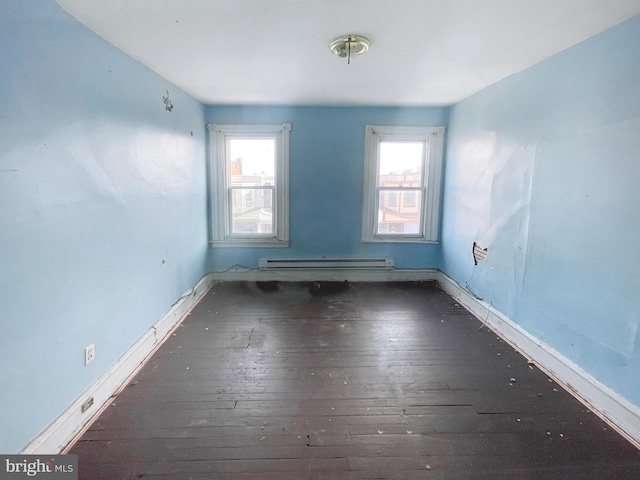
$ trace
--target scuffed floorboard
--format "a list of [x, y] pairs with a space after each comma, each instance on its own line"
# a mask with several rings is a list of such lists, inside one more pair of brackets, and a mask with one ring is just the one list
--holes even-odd
[[582, 479], [640, 478], [640, 454], [635, 448], [480, 323], [432, 282], [303, 284], [299, 283], [261, 284], [238, 282], [217, 284], [176, 331], [70, 451], [79, 455], [80, 479], [248, 479], [255, 480], [310, 479]]

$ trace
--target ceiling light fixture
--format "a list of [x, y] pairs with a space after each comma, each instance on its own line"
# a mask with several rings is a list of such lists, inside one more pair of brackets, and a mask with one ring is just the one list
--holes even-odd
[[351, 60], [351, 59], [366, 52], [370, 46], [370, 42], [366, 37], [353, 34], [341, 36], [333, 40], [328, 46], [333, 54], [342, 58], [347, 58], [349, 65]]

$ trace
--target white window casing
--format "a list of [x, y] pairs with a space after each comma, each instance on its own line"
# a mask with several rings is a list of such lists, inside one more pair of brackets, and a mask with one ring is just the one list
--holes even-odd
[[[289, 247], [289, 135], [291, 124], [285, 123], [276, 125], [227, 125], [211, 124], [207, 125], [209, 133], [209, 166], [210, 180], [209, 190], [211, 206], [211, 224], [210, 243], [216, 246], [231, 247]], [[248, 233], [232, 232], [231, 209], [239, 203], [256, 202], [255, 193], [251, 191], [252, 187], [231, 187], [229, 166], [227, 160], [227, 139], [273, 139], [275, 143], [274, 185], [255, 186], [255, 190], [273, 190], [271, 210], [273, 225], [270, 232], [262, 231], [269, 229], [259, 224], [256, 232]], [[237, 197], [243, 188], [249, 191], [245, 197]]]
[[[443, 148], [444, 127], [423, 127], [377, 126], [367, 125], [365, 131], [364, 188], [362, 223], [362, 242], [383, 242], [438, 243], [439, 210]], [[388, 187], [379, 185], [380, 146], [382, 142], [420, 142], [424, 144], [420, 187]], [[387, 227], [394, 225], [383, 224], [378, 232], [378, 217], [381, 211], [379, 203], [381, 193], [388, 193], [395, 190], [407, 192], [420, 192], [416, 199], [416, 204], [420, 203], [421, 211], [417, 232], [407, 233], [397, 233]], [[403, 206], [398, 195], [397, 206]]]

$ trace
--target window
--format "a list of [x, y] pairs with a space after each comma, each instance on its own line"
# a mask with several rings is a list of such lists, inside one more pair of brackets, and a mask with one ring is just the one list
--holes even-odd
[[210, 140], [210, 155], [212, 230], [211, 235], [213, 244], [224, 246], [288, 246], [288, 149], [290, 124], [276, 125], [208, 125]]
[[[246, 190], [245, 197], [245, 206], [248, 207], [252, 207], [253, 205], [253, 190]], [[232, 209], [232, 216], [235, 218], [239, 217], [238, 216], [238, 212]], [[232, 186], [232, 190], [236, 189], [237, 187]], [[233, 185], [233, 180], [232, 183]]]
[[416, 205], [416, 192], [409, 191], [404, 193], [403, 200], [403, 206], [406, 207], [415, 207]]
[[438, 220], [444, 127], [407, 127], [367, 126], [365, 136], [365, 163], [362, 240], [366, 242], [438, 242]]

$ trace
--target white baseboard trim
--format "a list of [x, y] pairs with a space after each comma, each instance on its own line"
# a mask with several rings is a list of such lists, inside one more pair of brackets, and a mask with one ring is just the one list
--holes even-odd
[[589, 374], [563, 355], [529, 333], [510, 319], [485, 302], [477, 298], [471, 293], [445, 274], [439, 271], [437, 279], [442, 288], [455, 298], [478, 318], [560, 382], [570, 392], [606, 420], [640, 449], [640, 407], [636, 406]]
[[[119, 391], [122, 386], [156, 348], [160, 346], [165, 338], [180, 322], [198, 302], [214, 283], [212, 275], [208, 274], [199, 281], [197, 285], [187, 292], [131, 347], [106, 371], [77, 398], [69, 407], [18, 453], [23, 454], [57, 454], [62, 452], [65, 448], [84, 427], [89, 424], [109, 401], [111, 397]], [[85, 412], [81, 413], [81, 406], [91, 396], [94, 400], [93, 406]]]
[[423, 281], [436, 280], [438, 269], [364, 269], [317, 268], [313, 269], [277, 270], [263, 269], [265, 270], [254, 269], [248, 270], [238, 269], [221, 272], [211, 272], [215, 281], [289, 281], [293, 282], [316, 281], [340, 281], [363, 282], [406, 281]]
[[[640, 408], [597, 380], [561, 354], [535, 337], [511, 320], [463, 288], [445, 274], [435, 269], [327, 270], [273, 271], [256, 269], [208, 273], [197, 285], [178, 300], [162, 318], [151, 328], [57, 418], [18, 453], [23, 454], [59, 454], [77, 434], [90, 423], [121, 387], [197, 303], [216, 281], [360, 281], [364, 282], [387, 281], [424, 281], [437, 280], [444, 290], [454, 297], [477, 317], [560, 382], [572, 393], [603, 417], [634, 443], [640, 446]], [[94, 397], [94, 405], [86, 413], [81, 413], [81, 405], [90, 397]]]

